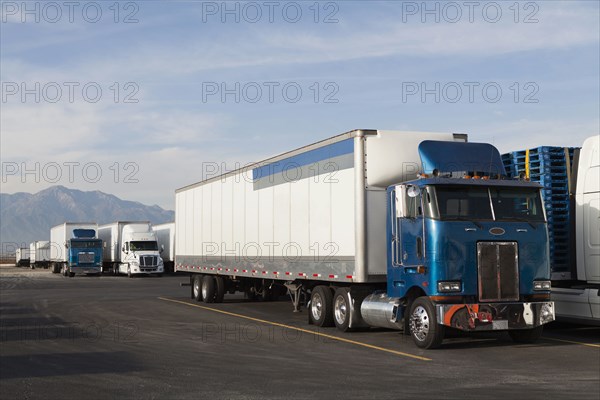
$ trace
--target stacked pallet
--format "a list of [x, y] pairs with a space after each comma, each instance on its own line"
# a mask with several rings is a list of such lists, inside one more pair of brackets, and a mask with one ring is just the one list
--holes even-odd
[[571, 173], [575, 148], [570, 148], [543, 146], [539, 147], [503, 154], [502, 159], [507, 172], [510, 177], [524, 176], [534, 182], [540, 183], [543, 187], [542, 192], [548, 223], [551, 267], [553, 272], [568, 272], [570, 268], [571, 240], [570, 219], [570, 203]]

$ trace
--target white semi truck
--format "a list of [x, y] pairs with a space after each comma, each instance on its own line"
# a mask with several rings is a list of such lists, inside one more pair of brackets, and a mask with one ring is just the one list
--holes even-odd
[[31, 269], [35, 269], [37, 267], [42, 267], [47, 269], [49, 265], [50, 261], [50, 241], [35, 241], [30, 244], [30, 265]]
[[600, 325], [600, 136], [594, 136], [585, 140], [582, 147], [573, 159], [572, 181], [575, 185], [574, 200], [571, 205], [573, 213], [571, 213], [573, 234], [571, 240], [575, 247], [574, 255], [576, 260], [572, 265], [570, 276], [563, 279], [559, 276], [553, 278], [552, 298], [556, 305], [556, 314], [558, 319], [575, 322]]
[[170, 273], [174, 272], [175, 246], [175, 222], [171, 222], [151, 226], [153, 230], [156, 233], [159, 249], [166, 273]]
[[17, 248], [16, 251], [15, 255], [16, 259], [15, 262], [15, 266], [20, 267], [26, 267], [30, 265], [30, 248]]
[[354, 130], [176, 190], [176, 245], [175, 270], [190, 273], [191, 297], [208, 303], [221, 302], [225, 293], [240, 291], [269, 301], [288, 288], [296, 312], [307, 299], [309, 322], [322, 327], [334, 326], [343, 331], [368, 326], [405, 330], [421, 348], [435, 348], [442, 343], [445, 326], [468, 331], [505, 330], [516, 342], [531, 342], [540, 337], [544, 324], [554, 320], [553, 304], [550, 300], [550, 274], [548, 254], [548, 235], [539, 184], [520, 179], [507, 179], [498, 149], [486, 143], [468, 143], [465, 134]]
[[156, 235], [149, 221], [120, 221], [104, 225], [98, 227], [98, 237], [104, 242], [103, 257], [103, 271], [110, 270], [114, 275], [126, 274], [130, 277], [137, 275], [162, 275], [164, 271], [163, 261], [159, 252]]
[[102, 252], [103, 248], [101, 240], [97, 238], [97, 224], [89, 222], [66, 222], [51, 228], [50, 235], [51, 239], [50, 262], [50, 266], [53, 273], [61, 273], [65, 276], [73, 277], [77, 274], [100, 274], [102, 271]]

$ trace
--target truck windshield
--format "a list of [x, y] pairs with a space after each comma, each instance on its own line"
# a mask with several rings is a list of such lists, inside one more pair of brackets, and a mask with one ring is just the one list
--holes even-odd
[[491, 188], [483, 187], [453, 186], [440, 186], [435, 188], [438, 210], [431, 217], [447, 220], [504, 220], [540, 222], [544, 221], [543, 209], [539, 190], [535, 188], [519, 188], [509, 187], [503, 188], [495, 187]]
[[102, 241], [100, 240], [71, 240], [71, 247], [74, 248], [101, 248], [102, 246]]
[[525, 219], [528, 221], [535, 221], [539, 222], [544, 221], [544, 216], [539, 190], [532, 188], [492, 188], [490, 192], [496, 220], [518, 220]]
[[157, 242], [155, 241], [134, 241], [130, 242], [130, 250], [133, 251], [157, 251], [158, 249]]

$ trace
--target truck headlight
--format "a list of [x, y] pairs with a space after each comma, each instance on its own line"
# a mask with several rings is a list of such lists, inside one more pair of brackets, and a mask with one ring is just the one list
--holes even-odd
[[446, 293], [449, 292], [461, 292], [462, 290], [462, 285], [461, 281], [439, 281], [437, 285], [438, 292]]
[[543, 281], [534, 281], [533, 289], [536, 290], [542, 290], [546, 291], [551, 289], [551, 281], [545, 280]]

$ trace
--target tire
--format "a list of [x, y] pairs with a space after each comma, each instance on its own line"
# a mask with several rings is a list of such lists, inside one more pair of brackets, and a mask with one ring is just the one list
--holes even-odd
[[543, 332], [543, 326], [539, 326], [531, 329], [508, 330], [508, 332], [513, 342], [518, 343], [532, 343], [538, 340], [541, 336]]
[[201, 289], [203, 301], [206, 303], [214, 303], [216, 295], [216, 286], [214, 277], [209, 275], [205, 275], [202, 280], [202, 284]]
[[435, 308], [432, 302], [426, 297], [418, 297], [412, 304], [409, 319], [410, 333], [416, 345], [421, 348], [428, 349], [436, 348], [440, 346], [444, 337], [444, 329], [443, 325], [438, 325], [436, 317]]
[[201, 275], [194, 275], [192, 279], [192, 284], [191, 293], [192, 299], [196, 300], [196, 301], [200, 302], [203, 300], [202, 295], [202, 280], [203, 276]]
[[325, 286], [321, 285], [316, 287], [312, 290], [310, 303], [309, 316], [314, 324], [320, 327], [330, 327], [334, 326], [333, 309], [333, 296], [331, 290]]
[[69, 271], [68, 276], [71, 278], [75, 277], [75, 273], [74, 272], [70, 272]]
[[215, 303], [222, 303], [224, 298], [225, 292], [225, 281], [223, 277], [219, 276], [215, 276], [214, 280], [215, 282]]
[[341, 287], [336, 290], [333, 299], [333, 318], [335, 326], [341, 331], [344, 332], [350, 331], [350, 322], [351, 316], [350, 312], [351, 308], [351, 300], [350, 293], [348, 288]]
[[114, 276], [118, 276], [119, 274], [119, 268], [118, 264], [114, 263], [116, 264], [113, 264], [112, 269], [112, 273]]

